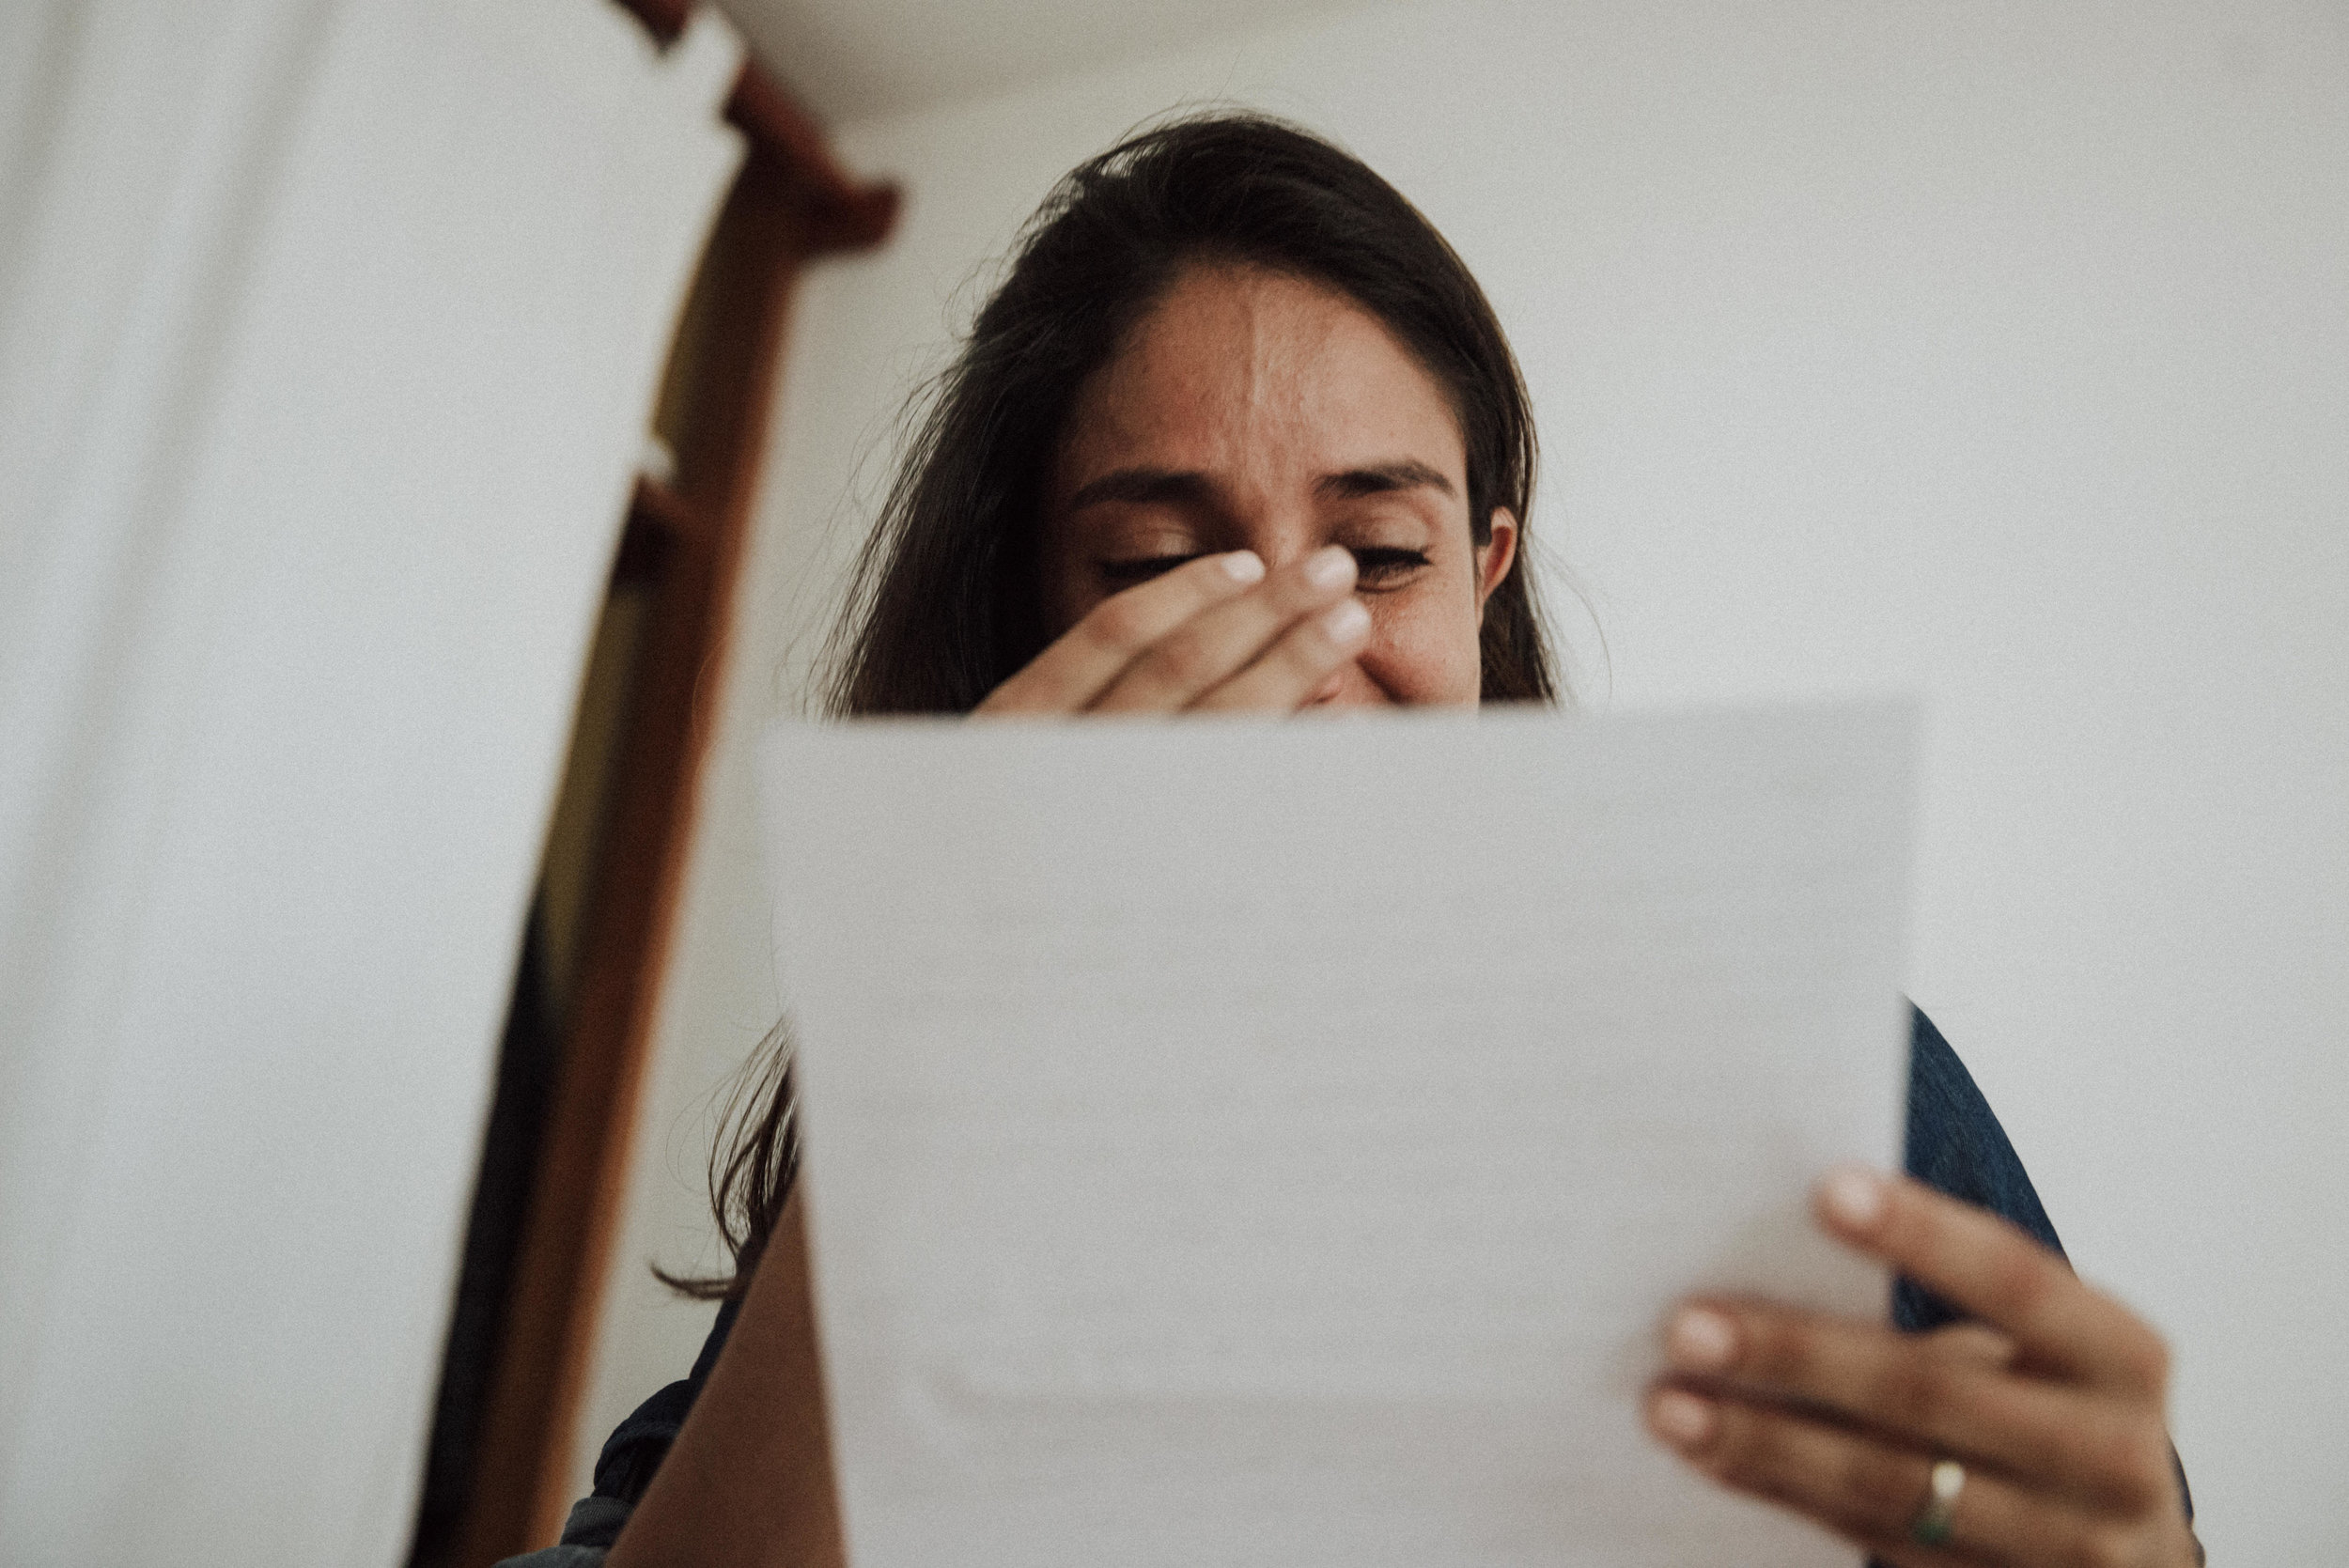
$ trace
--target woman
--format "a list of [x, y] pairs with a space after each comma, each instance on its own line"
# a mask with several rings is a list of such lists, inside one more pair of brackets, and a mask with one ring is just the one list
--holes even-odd
[[[948, 376], [864, 556], [833, 699], [838, 712], [1129, 713], [1555, 699], [1555, 684], [1523, 552], [1535, 459], [1527, 396], [1498, 321], [1459, 259], [1408, 203], [1356, 160], [1294, 128], [1243, 116], [1176, 123], [1143, 134], [1073, 172], [1047, 202]], [[1690, 1300], [1674, 1314], [1645, 1414], [1655, 1436], [1715, 1481], [1800, 1514], [1892, 1562], [2191, 1564], [2201, 1558], [2164, 1424], [2166, 1351], [2150, 1327], [2070, 1273], [2026, 1174], [1961, 1064], [1921, 1014], [1915, 1018], [1906, 1179], [1840, 1171], [1820, 1187], [1819, 1221], [1840, 1239], [1899, 1271], [1892, 1326], [1836, 1320], [1751, 1300]], [[568, 1534], [582, 1560], [612, 1542], [610, 1560], [830, 1564], [840, 1560], [798, 1205], [787, 1079], [778, 1071], [718, 1190], [736, 1270], [701, 1363], [616, 1431]]]

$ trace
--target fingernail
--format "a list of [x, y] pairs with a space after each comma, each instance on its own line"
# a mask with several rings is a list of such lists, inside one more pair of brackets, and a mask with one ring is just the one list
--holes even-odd
[[1667, 1337], [1667, 1353], [1674, 1366], [1689, 1371], [1716, 1371], [1728, 1365], [1736, 1343], [1735, 1327], [1724, 1314], [1699, 1307], [1682, 1311], [1673, 1320]]
[[1335, 643], [1343, 646], [1349, 646], [1366, 636], [1370, 622], [1369, 613], [1356, 598], [1348, 598], [1323, 613], [1321, 623], [1326, 634]]
[[1872, 1226], [1882, 1217], [1887, 1200], [1884, 1182], [1872, 1171], [1849, 1165], [1828, 1172], [1820, 1185], [1820, 1199], [1828, 1215], [1849, 1228], [1859, 1229]]
[[1253, 551], [1245, 550], [1226, 553], [1221, 557], [1221, 564], [1227, 574], [1235, 581], [1243, 583], [1252, 583], [1263, 579], [1266, 573], [1266, 567], [1262, 558]]
[[1663, 1389], [1650, 1401], [1649, 1411], [1651, 1424], [1658, 1436], [1677, 1446], [1688, 1447], [1705, 1440], [1714, 1431], [1716, 1421], [1715, 1409], [1710, 1403], [1681, 1389]]
[[1357, 572], [1352, 553], [1343, 547], [1331, 545], [1322, 548], [1308, 558], [1304, 568], [1307, 581], [1315, 587], [1327, 590], [1345, 586], [1352, 582]]

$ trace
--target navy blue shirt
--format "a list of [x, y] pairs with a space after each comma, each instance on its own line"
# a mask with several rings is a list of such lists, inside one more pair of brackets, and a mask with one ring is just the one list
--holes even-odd
[[[2062, 1247], [2019, 1158], [1991, 1109], [1958, 1057], [1922, 1011], [1913, 1008], [1904, 1164], [1911, 1176], [1945, 1193], [2002, 1216], [2060, 1254]], [[576, 1506], [563, 1537], [564, 1547], [585, 1550], [540, 1554], [536, 1560], [546, 1568], [595, 1561], [616, 1536], [664, 1456], [715, 1362], [738, 1312], [739, 1301], [724, 1303], [689, 1377], [659, 1390], [614, 1430], [603, 1448], [595, 1470], [595, 1494]], [[1924, 1332], [1962, 1318], [1959, 1310], [1904, 1277], [1896, 1281], [1891, 1306], [1892, 1322], [1905, 1332]]]

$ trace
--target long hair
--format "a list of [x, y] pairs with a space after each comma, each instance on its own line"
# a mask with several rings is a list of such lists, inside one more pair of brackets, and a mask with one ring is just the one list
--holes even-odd
[[[1042, 650], [1050, 634], [1041, 603], [1038, 526], [1044, 485], [1075, 395], [1189, 266], [1250, 264], [1330, 287], [1380, 320], [1446, 395], [1464, 437], [1468, 513], [1475, 543], [1488, 543], [1493, 510], [1508, 509], [1519, 526], [1517, 562], [1486, 601], [1479, 638], [1483, 700], [1556, 702], [1559, 692], [1526, 550], [1538, 452], [1528, 394], [1512, 350], [1483, 291], [1451, 245], [1400, 193], [1355, 157], [1311, 132], [1264, 115], [1227, 114], [1176, 119], [1144, 130], [1072, 171], [1055, 186], [1019, 236], [1003, 280], [977, 315], [956, 359], [932, 386], [853, 578], [832, 644], [826, 706], [836, 716], [965, 713]], [[733, 1266], [724, 1277], [664, 1280], [703, 1298], [741, 1295], [787, 1200], [799, 1156], [785, 1025], [778, 1025], [738, 1090], [711, 1163], [713, 1206]]]

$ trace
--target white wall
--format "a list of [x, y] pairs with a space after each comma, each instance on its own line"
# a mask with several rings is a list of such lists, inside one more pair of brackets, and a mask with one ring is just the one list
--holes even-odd
[[707, 1126], [694, 1108], [774, 1015], [744, 748], [759, 718], [787, 700], [815, 616], [885, 467], [888, 416], [984, 287], [981, 273], [1056, 174], [1143, 117], [1184, 100], [1232, 97], [1298, 116], [1345, 139], [1417, 199], [1468, 256], [1513, 333], [1537, 399], [1548, 457], [1536, 526], [1588, 592], [1597, 617], [1563, 613], [1593, 707], [1899, 686], [1926, 693], [1933, 718], [1913, 982], [1998, 1105], [2084, 1272], [2116, 1286], [2173, 1335], [2181, 1360], [2175, 1423], [2215, 1560], [2282, 1565], [2336, 1560], [2349, 1520], [2349, 26], [2339, 8], [2282, 0], [1893, 8], [1781, 0], [1770, 5], [1422, 6], [1371, 11], [972, 104], [844, 129], [850, 162], [906, 180], [911, 208], [886, 255], [819, 271], [804, 298], [726, 729], [709, 786], [681, 959], [590, 1431], [684, 1368], [708, 1311], [658, 1305], [642, 1261], [693, 1255]]

